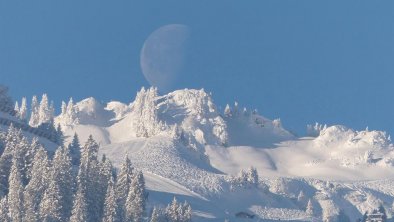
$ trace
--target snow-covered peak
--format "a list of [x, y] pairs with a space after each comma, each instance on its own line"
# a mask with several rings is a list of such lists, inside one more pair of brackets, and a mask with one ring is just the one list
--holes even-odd
[[101, 103], [91, 96], [90, 98], [85, 99], [75, 104], [77, 108], [78, 112], [77, 114], [79, 121], [80, 124], [86, 125], [91, 124], [89, 125], [105, 126], [109, 126], [111, 121], [115, 116], [113, 112], [106, 110], [105, 105]]
[[367, 130], [359, 131], [355, 131], [344, 126], [340, 125], [336, 125], [325, 128], [320, 131], [320, 135], [314, 140], [322, 145], [331, 146], [354, 147], [374, 147], [383, 148], [388, 146], [391, 144], [391, 140], [389, 136], [387, 136], [386, 132], [380, 131], [371, 131]]
[[163, 101], [162, 105], [166, 106], [171, 105], [185, 109], [186, 113], [191, 115], [198, 116], [203, 117], [201, 116], [212, 114], [216, 114], [216, 108], [210, 95], [204, 91], [204, 89], [197, 90], [195, 89], [185, 89], [181, 90], [178, 90], [170, 93], [162, 97]]

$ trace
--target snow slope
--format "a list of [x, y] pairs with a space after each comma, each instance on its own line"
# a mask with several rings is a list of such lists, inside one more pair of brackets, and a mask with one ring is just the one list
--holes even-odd
[[[324, 218], [331, 218], [333, 222], [341, 210], [353, 221], [363, 215], [365, 211], [371, 211], [380, 205], [384, 206], [390, 218], [393, 213], [394, 189], [393, 147], [389, 136], [379, 131], [355, 131], [342, 126], [321, 127], [316, 133], [316, 137], [297, 138], [285, 129], [279, 120], [271, 120], [254, 112], [241, 111], [237, 105], [227, 110], [225, 115], [218, 111], [210, 95], [203, 90], [179, 90], [160, 97], [152, 88], [138, 93], [135, 101], [130, 104], [123, 104], [119, 102], [101, 103], [90, 97], [76, 104], [78, 121], [74, 124], [66, 124], [62, 116], [56, 117], [56, 123], [61, 124], [69, 142], [74, 133], [78, 133], [81, 141], [85, 141], [90, 134], [101, 144], [100, 152], [107, 155], [118, 167], [126, 155], [130, 157], [134, 166], [144, 171], [150, 196], [149, 200], [151, 204], [165, 205], [175, 196], [191, 203], [196, 221], [222, 221], [227, 218], [233, 221], [242, 219], [234, 217], [237, 212], [247, 212], [257, 216], [252, 220], [269, 221], [283, 220], [292, 221], [320, 221]], [[261, 178], [257, 187], [234, 187], [234, 179], [239, 172], [252, 166], [256, 168]], [[305, 199], [313, 201], [315, 215], [305, 214], [306, 200], [296, 199], [301, 191], [305, 194]], [[145, 136], [138, 135], [141, 130], [148, 132]]]

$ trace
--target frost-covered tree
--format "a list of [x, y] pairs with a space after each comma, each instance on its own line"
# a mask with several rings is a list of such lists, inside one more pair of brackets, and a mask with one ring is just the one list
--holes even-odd
[[79, 123], [78, 114], [78, 110], [77, 106], [75, 106], [72, 98], [70, 98], [70, 99], [67, 106], [66, 110], [65, 123], [68, 125], [78, 124]]
[[231, 117], [232, 114], [229, 104], [226, 104], [226, 106], [224, 110], [224, 115], [227, 117]]
[[316, 137], [319, 136], [321, 131], [326, 129], [327, 127], [327, 125], [323, 125], [316, 122], [315, 125], [307, 125], [307, 135], [312, 137]]
[[118, 211], [119, 220], [121, 221], [125, 220], [126, 214], [125, 206], [133, 176], [133, 168], [131, 164], [131, 162], [127, 154], [125, 158], [125, 159], [121, 166], [119, 173], [117, 177], [116, 192], [117, 202], [119, 213]]
[[58, 124], [56, 130], [55, 139], [56, 143], [60, 146], [64, 146], [64, 135], [60, 124]]
[[306, 213], [311, 216], [315, 215], [314, 214], [314, 209], [313, 204], [311, 200], [312, 199], [309, 199], [307, 205], [306, 209]]
[[117, 204], [115, 192], [114, 187], [114, 182], [112, 178], [112, 176], [108, 184], [107, 189], [104, 205], [104, 209], [102, 222], [116, 222], [118, 221], [117, 210]]
[[39, 126], [40, 122], [39, 106], [37, 97], [35, 96], [33, 96], [31, 106], [31, 112], [29, 124], [30, 126], [35, 127]]
[[215, 117], [217, 118], [213, 119], [213, 123], [214, 125], [212, 131], [213, 135], [217, 138], [220, 144], [226, 146], [228, 142], [228, 138], [229, 138], [227, 130], [227, 126], [224, 120], [220, 117]]
[[159, 122], [156, 107], [157, 88], [152, 87], [147, 90], [143, 87], [140, 92], [138, 92], [134, 103], [133, 104], [133, 111], [137, 118], [135, 118], [136, 122], [133, 125], [135, 129], [136, 135], [138, 137], [149, 137], [155, 135], [160, 131], [163, 126], [163, 124]]
[[11, 219], [9, 213], [9, 209], [7, 197], [5, 197], [0, 200], [0, 222], [11, 222]]
[[25, 221], [36, 222], [40, 221], [39, 214], [39, 206], [49, 182], [49, 164], [47, 154], [43, 147], [39, 148], [34, 157], [31, 173], [31, 179], [25, 189], [24, 194]]
[[306, 201], [307, 199], [303, 191], [304, 190], [301, 190], [298, 195], [297, 198], [297, 200], [300, 206], [305, 207]]
[[19, 117], [19, 108], [20, 110], [18, 101], [15, 102], [14, 111], [16, 111], [16, 116]]
[[74, 166], [78, 166], [80, 165], [81, 153], [81, 149], [79, 139], [77, 134], [75, 133], [72, 141], [68, 146], [71, 158], [72, 158], [72, 163]]
[[42, 97], [39, 107], [38, 112], [39, 120], [39, 124], [37, 125], [40, 125], [44, 123], [47, 123], [52, 122], [53, 118], [53, 113], [51, 107], [50, 107], [48, 102], [48, 98], [47, 94], [43, 94]]
[[142, 221], [145, 209], [145, 199], [146, 195], [145, 190], [145, 183], [143, 175], [141, 171], [140, 171], [134, 175], [127, 198], [125, 207], [126, 209], [126, 221], [140, 222]]
[[277, 128], [281, 128], [282, 126], [281, 119], [279, 118], [272, 121], [273, 126]]
[[97, 158], [99, 146], [91, 135], [89, 137], [82, 150], [81, 155], [81, 162], [80, 166], [77, 180], [79, 185], [85, 189], [85, 195], [87, 208], [88, 210], [87, 214], [88, 220], [86, 221], [92, 222], [99, 221], [102, 214], [102, 209], [99, 207], [103, 204], [99, 201], [104, 199], [105, 193], [103, 193], [101, 187], [102, 187], [101, 180], [99, 180], [100, 174], [99, 163]]
[[61, 114], [59, 115], [63, 116], [66, 115], [67, 110], [67, 106], [65, 102], [63, 101], [62, 100], [61, 107]]
[[9, 210], [10, 216], [13, 222], [22, 222], [23, 220], [24, 211], [23, 206], [23, 188], [21, 175], [20, 171], [22, 170], [19, 167], [20, 165], [17, 158], [14, 158], [12, 162], [11, 173], [10, 172], [9, 183], [9, 187], [8, 200]]
[[8, 130], [5, 140], [6, 144], [5, 149], [0, 159], [0, 193], [3, 197], [8, 191], [8, 180], [10, 172], [13, 159], [17, 159], [16, 164], [18, 164], [18, 169], [21, 179], [23, 187], [28, 183], [28, 168], [31, 162], [32, 157], [31, 156], [35, 154], [31, 152], [31, 147], [29, 143], [26, 138], [22, 135], [21, 130], [17, 129], [11, 125]]
[[62, 221], [62, 211], [64, 206], [61, 203], [61, 191], [59, 185], [56, 181], [52, 180], [49, 183], [48, 188], [46, 189], [40, 204], [39, 209], [40, 207], [39, 213], [40, 211], [40, 221], [47, 222], [58, 222]]
[[62, 221], [63, 221], [70, 217], [71, 212], [73, 191], [74, 179], [72, 176], [72, 170], [71, 159], [67, 148], [58, 148], [55, 153], [55, 155], [52, 162], [51, 183], [56, 183], [56, 187], [58, 187], [59, 191], [59, 199], [58, 197], [59, 205], [63, 207], [60, 211], [60, 217]]
[[74, 199], [72, 211], [72, 214], [70, 218], [70, 222], [83, 222], [88, 221], [88, 207], [87, 207], [85, 190], [82, 186], [81, 183], [78, 187], [77, 192]]
[[256, 168], [252, 167], [251, 166], [247, 172], [247, 181], [250, 185], [255, 186], [259, 185], [258, 184], [259, 179], [258, 174]]
[[27, 106], [26, 97], [23, 97], [22, 100], [20, 108], [18, 113], [18, 117], [23, 121], [26, 121], [27, 119], [27, 113], [28, 115]]
[[192, 210], [189, 204], [186, 202], [183, 204], [178, 203], [178, 202], [175, 197], [174, 198], [171, 204], [168, 205], [166, 209], [166, 217], [168, 221], [175, 222], [191, 222]]
[[151, 218], [150, 217], [150, 222], [159, 222], [160, 218], [159, 218], [160, 216], [158, 211], [156, 207], [154, 207], [152, 211]]

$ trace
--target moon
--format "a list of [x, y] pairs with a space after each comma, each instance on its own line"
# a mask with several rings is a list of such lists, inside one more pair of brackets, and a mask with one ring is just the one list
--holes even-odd
[[157, 87], [160, 92], [167, 92], [173, 89], [179, 79], [180, 72], [184, 66], [188, 42], [190, 35], [190, 29], [188, 26], [180, 24], [170, 24], [161, 27], [151, 33], [144, 43], [140, 56], [140, 63], [142, 71], [146, 79], [150, 84], [152, 86]]

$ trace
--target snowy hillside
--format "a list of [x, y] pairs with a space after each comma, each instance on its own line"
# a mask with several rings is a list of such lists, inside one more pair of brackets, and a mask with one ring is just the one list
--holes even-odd
[[[55, 125], [59, 124], [65, 135], [65, 144], [71, 143], [75, 132], [81, 141], [86, 141], [90, 134], [100, 145], [99, 153], [107, 156], [115, 166], [120, 167], [125, 157], [129, 157], [133, 166], [143, 171], [149, 195], [148, 208], [154, 205], [165, 206], [175, 195], [181, 201], [185, 200], [192, 205], [194, 221], [223, 221], [227, 218], [231, 221], [245, 220], [256, 221], [345, 221], [345, 217], [353, 221], [383, 206], [389, 219], [394, 217], [394, 148], [389, 137], [385, 132], [365, 130], [357, 131], [341, 126], [308, 126], [308, 137], [298, 138], [285, 129], [279, 119], [271, 120], [257, 113], [240, 107], [236, 104], [222, 111], [218, 110], [210, 94], [202, 90], [185, 89], [172, 92], [166, 95], [158, 95], [155, 88], [139, 91], [134, 101], [129, 104], [113, 101], [105, 105], [93, 98], [88, 98], [76, 103], [71, 100], [67, 104], [63, 102], [61, 114], [55, 117]], [[13, 118], [1, 113], [2, 117]]]

